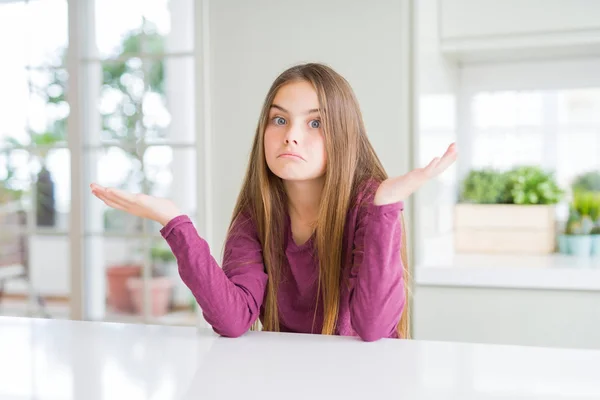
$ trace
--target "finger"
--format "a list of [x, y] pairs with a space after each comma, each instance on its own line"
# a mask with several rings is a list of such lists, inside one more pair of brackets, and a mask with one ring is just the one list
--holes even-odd
[[95, 188], [91, 191], [95, 196], [104, 202], [108, 206], [119, 210], [126, 211], [124, 205], [118, 202], [116, 202], [108, 198], [107, 197], [104, 191]]
[[108, 200], [103, 200], [106, 205], [112, 208], [122, 211], [127, 212], [127, 210], [125, 207], [118, 203]]
[[128, 203], [135, 203], [135, 195], [116, 188], [107, 188], [105, 191], [108, 197], [113, 200]]
[[129, 204], [123, 200], [119, 198], [112, 195], [106, 191], [98, 190], [93, 190], [92, 193], [101, 200], [106, 203], [110, 202], [111, 204], [115, 204], [119, 206], [120, 208], [125, 209], [129, 206]]
[[129, 193], [115, 188], [103, 188], [97, 185], [99, 187], [92, 189], [92, 193], [97, 193], [102, 194], [103, 198], [107, 199], [124, 206], [129, 206], [135, 203], [135, 195]]
[[435, 157], [429, 164], [422, 169], [423, 172], [428, 176], [432, 174], [436, 169], [440, 162], [440, 158], [439, 157]]
[[435, 167], [435, 173], [438, 174], [444, 171], [456, 161], [457, 157], [457, 152], [455, 144], [453, 142], [448, 148], [446, 152], [442, 157]]

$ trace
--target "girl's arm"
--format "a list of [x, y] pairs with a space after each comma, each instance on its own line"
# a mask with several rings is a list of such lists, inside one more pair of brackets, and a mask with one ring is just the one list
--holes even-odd
[[179, 273], [183, 281], [193, 294], [202, 310], [204, 317], [218, 335], [230, 337], [238, 337], [247, 331], [259, 316], [267, 282], [267, 276], [264, 270], [261, 246], [250, 218], [240, 216], [234, 223], [226, 241], [222, 269], [212, 256], [207, 242], [199, 236], [190, 219], [183, 214], [169, 221], [161, 230], [162, 235], [171, 248], [177, 260]]
[[415, 169], [404, 175], [384, 180], [376, 189], [374, 194], [368, 190], [365, 203], [361, 201], [354, 241], [354, 253], [350, 284], [351, 284], [350, 302], [352, 324], [355, 331], [365, 340], [372, 341], [380, 338], [394, 336], [395, 327], [399, 321], [406, 302], [403, 277], [403, 269], [409, 267], [403, 265], [400, 253], [402, 240], [406, 240], [402, 235], [400, 216], [403, 206], [403, 201], [429, 180], [439, 175], [455, 162], [457, 155], [456, 145], [452, 143], [442, 157], [436, 157], [425, 167]]
[[234, 222], [226, 243], [222, 270], [212, 256], [207, 242], [199, 236], [190, 219], [181, 213], [177, 206], [170, 200], [141, 193], [135, 194], [129, 193], [116, 188], [106, 188], [94, 183], [90, 185], [92, 193], [111, 207], [136, 216], [159, 222], [163, 227], [160, 232], [171, 248], [177, 260], [180, 276], [193, 293], [201, 308], [206, 319], [213, 327], [216, 332], [224, 336], [236, 337], [246, 332], [258, 317], [263, 300], [267, 279], [262, 260], [262, 248], [250, 218], [241, 215]]
[[350, 274], [350, 307], [352, 327], [363, 340], [372, 341], [388, 337], [396, 337], [395, 332], [405, 305], [405, 297], [403, 273], [403, 265], [400, 251], [402, 238], [401, 231], [400, 214], [403, 208], [403, 203], [399, 202], [380, 206], [373, 204], [373, 197], [371, 194], [360, 207], [357, 218], [357, 228], [355, 233], [353, 255], [353, 264]]

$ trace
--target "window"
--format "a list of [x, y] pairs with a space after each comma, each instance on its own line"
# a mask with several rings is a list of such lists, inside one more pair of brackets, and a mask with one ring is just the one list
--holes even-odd
[[[69, 295], [70, 245], [67, 234], [71, 198], [70, 163], [71, 154], [66, 143], [67, 122], [70, 112], [65, 90], [68, 77], [64, 55], [68, 41], [67, 0], [36, 1], [0, 3], [0, 48], [3, 60], [0, 64], [0, 83], [2, 90], [0, 102], [0, 219], [4, 224], [0, 239], [0, 276], [10, 277], [4, 290], [11, 296], [5, 296], [0, 305], [3, 315], [51, 315], [57, 318], [69, 316], [69, 303], [64, 301], [58, 308], [43, 301], [41, 296], [64, 297]], [[23, 216], [17, 224], [14, 217], [17, 213]]]
[[[145, 321], [185, 323], [195, 323], [192, 295], [179, 278], [174, 257], [159, 232], [159, 225], [107, 207], [88, 192], [88, 184], [92, 182], [133, 192], [140, 192], [173, 199], [193, 219], [196, 212], [196, 169], [195, 72], [193, 14], [193, 0], [163, 0], [122, 2], [105, 0], [93, 2], [94, 29], [87, 32], [83, 55], [78, 68], [83, 80], [86, 108], [79, 111], [84, 119], [83, 159], [86, 173], [84, 210], [87, 216], [84, 230], [86, 254], [84, 268], [87, 268], [88, 290], [86, 294], [91, 313], [101, 315], [105, 296], [107, 300], [104, 319], [126, 319], [139, 318]], [[106, 279], [105, 293], [93, 284]]]
[[[423, 165], [442, 153], [450, 142], [458, 141], [460, 155], [456, 166], [431, 183], [422, 188], [417, 195], [417, 265], [451, 266], [457, 260], [454, 245], [454, 207], [458, 199], [459, 183], [469, 170], [491, 167], [502, 171], [520, 165], [538, 165], [554, 172], [560, 186], [567, 190], [577, 175], [587, 172], [600, 170], [600, 77], [594, 72], [600, 70], [600, 59], [582, 59], [509, 63], [493, 63], [456, 66], [456, 74], [448, 73], [444, 81], [429, 83], [419, 97], [418, 146], [418, 164]], [[565, 219], [568, 211], [567, 205], [564, 201], [558, 208], [557, 216], [560, 222]]]
[[[68, 298], [73, 287], [82, 293], [82, 307], [72, 311], [79, 317], [95, 319], [195, 324], [194, 300], [178, 276], [174, 259], [159, 232], [160, 226], [111, 209], [90, 194], [88, 184], [94, 182], [131, 191], [172, 198], [193, 220], [196, 216], [197, 146], [196, 134], [194, 4], [192, 0], [83, 1], [69, 4], [66, 0], [14, 1], [0, 6], [0, 35], [16, 39], [0, 43], [4, 61], [0, 67], [0, 80], [4, 95], [0, 101], [3, 112], [0, 121], [0, 199], [6, 206], [18, 193], [21, 206], [39, 222], [25, 229], [30, 242], [31, 270], [35, 277], [35, 290], [43, 296]], [[83, 264], [70, 265], [69, 245], [83, 246]], [[71, 217], [83, 227], [82, 238], [74, 237], [69, 231]], [[76, 81], [80, 98], [78, 102], [68, 102], [69, 85]], [[74, 199], [82, 199], [83, 216], [69, 214]], [[68, 302], [52, 311], [52, 317], [69, 317]], [[72, 268], [81, 270], [86, 282], [69, 282]], [[84, 183], [71, 181], [72, 170], [84, 172]], [[69, 45], [79, 56], [74, 64], [67, 60]], [[67, 140], [68, 132], [81, 136], [80, 144]]]
[[492, 167], [503, 170], [519, 165], [527, 164], [542, 165], [555, 172], [560, 185], [567, 188], [576, 176], [587, 171], [600, 169], [600, 86], [582, 89], [477, 92], [470, 100], [471, 125], [470, 130], [473, 143], [471, 166], [475, 168]]

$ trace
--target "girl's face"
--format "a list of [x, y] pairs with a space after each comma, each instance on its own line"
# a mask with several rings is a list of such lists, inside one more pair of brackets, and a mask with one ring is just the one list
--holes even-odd
[[326, 165], [326, 151], [319, 109], [320, 107], [317, 94], [312, 85], [304, 80], [287, 84], [279, 89], [274, 99], [269, 112], [269, 118], [264, 136], [264, 148], [267, 165], [272, 172], [283, 180], [297, 181], [317, 179], [325, 175]]

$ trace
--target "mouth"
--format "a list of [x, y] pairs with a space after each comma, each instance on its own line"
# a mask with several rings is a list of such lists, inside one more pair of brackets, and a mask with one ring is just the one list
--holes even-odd
[[278, 158], [290, 158], [299, 159], [305, 161], [305, 159], [301, 156], [299, 154], [288, 152], [287, 152], [279, 155]]

